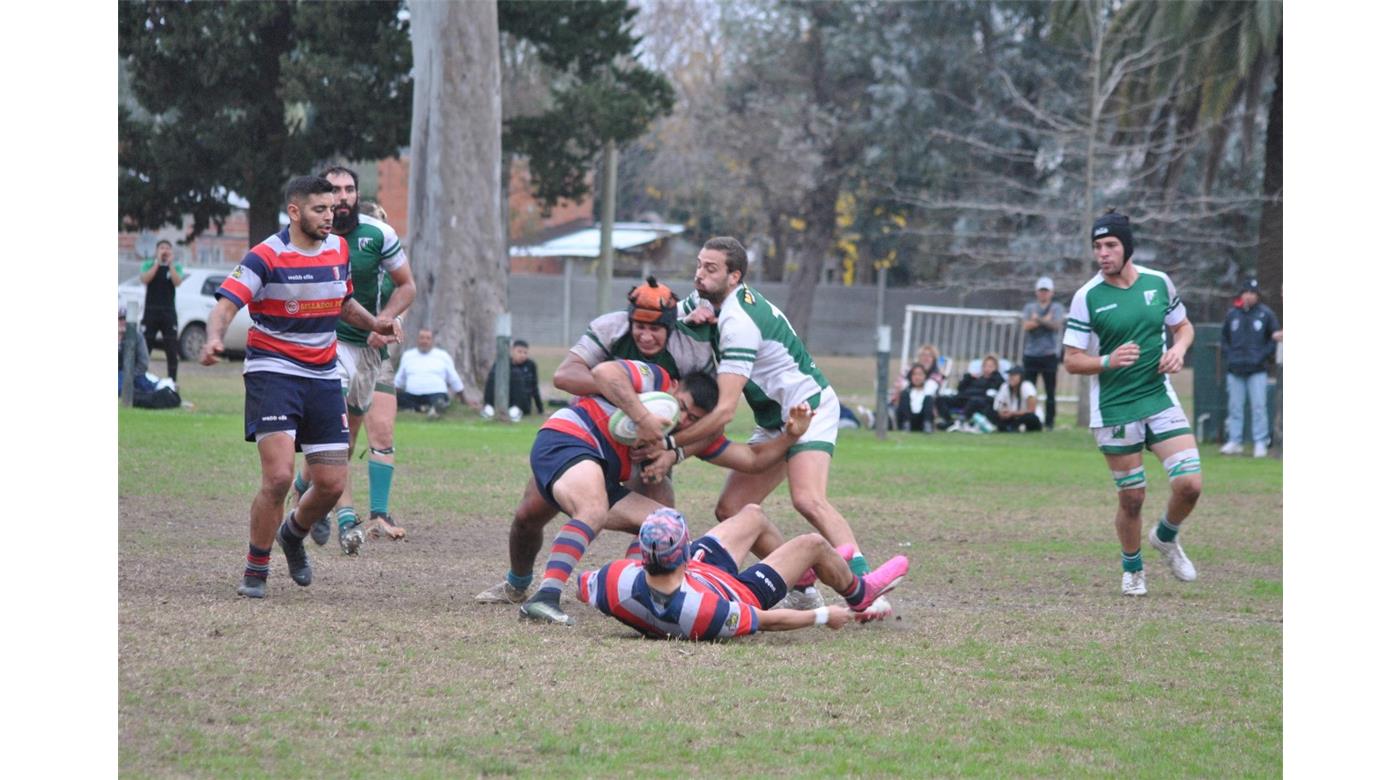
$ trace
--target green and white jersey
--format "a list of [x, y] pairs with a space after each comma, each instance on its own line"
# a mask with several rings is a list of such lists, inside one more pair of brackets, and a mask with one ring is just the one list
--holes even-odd
[[1137, 265], [1138, 279], [1126, 289], [1108, 285], [1101, 272], [1075, 293], [1069, 311], [1063, 343], [1096, 356], [1106, 355], [1127, 342], [1137, 343], [1141, 355], [1132, 366], [1104, 371], [1091, 377], [1091, 427], [1103, 427], [1142, 420], [1176, 404], [1177, 400], [1168, 375], [1158, 373], [1158, 365], [1165, 348], [1165, 327], [1178, 325], [1188, 318], [1174, 286], [1166, 274]]
[[665, 348], [658, 355], [646, 357], [632, 339], [628, 311], [618, 311], [599, 316], [592, 321], [583, 335], [570, 351], [580, 357], [589, 368], [609, 360], [624, 359], [652, 362], [661, 365], [670, 375], [678, 380], [695, 371], [714, 372], [715, 364], [713, 348], [711, 343], [713, 326], [708, 325], [692, 326], [679, 322], [670, 335]]
[[[397, 235], [390, 225], [373, 217], [361, 214], [357, 229], [344, 236], [349, 250], [353, 297], [371, 314], [377, 315], [393, 290], [393, 284], [388, 274], [408, 262]], [[356, 344], [367, 344], [368, 332], [351, 326], [342, 319], [337, 324], [337, 338], [341, 341]]]
[[781, 428], [791, 407], [805, 401], [815, 410], [819, 405], [822, 392], [829, 384], [782, 312], [775, 306], [745, 284], [740, 284], [720, 306], [716, 324], [716, 350], [719, 361], [717, 372], [739, 374], [748, 378], [744, 393], [758, 426], [771, 430]]

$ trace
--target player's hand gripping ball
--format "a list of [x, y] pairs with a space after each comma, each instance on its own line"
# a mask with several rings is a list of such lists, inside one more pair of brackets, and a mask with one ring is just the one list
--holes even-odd
[[[679, 402], [669, 393], [658, 391], [639, 393], [639, 399], [650, 413], [670, 421], [663, 428], [663, 433], [669, 433], [675, 429], [681, 415]], [[609, 421], [609, 430], [613, 438], [619, 443], [630, 446], [635, 443], [637, 434], [636, 423], [620, 409], [613, 413]]]

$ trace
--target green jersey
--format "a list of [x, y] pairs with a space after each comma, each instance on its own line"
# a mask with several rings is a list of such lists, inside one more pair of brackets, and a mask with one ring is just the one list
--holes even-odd
[[759, 426], [771, 430], [781, 428], [791, 408], [806, 400], [815, 411], [819, 403], [822, 391], [829, 385], [781, 310], [745, 284], [740, 284], [721, 304], [715, 325], [715, 348], [719, 361], [717, 374], [734, 373], [748, 377], [743, 393]]
[[[389, 274], [406, 263], [407, 259], [394, 229], [386, 223], [362, 213], [357, 229], [344, 236], [350, 254], [350, 272], [353, 289], [352, 297], [372, 315], [377, 315], [394, 288]], [[368, 331], [353, 327], [342, 319], [337, 324], [337, 339], [344, 342], [363, 345], [367, 343]]]
[[1137, 265], [1139, 276], [1131, 286], [1125, 289], [1108, 284], [1101, 273], [1075, 292], [1068, 315], [1063, 343], [1097, 356], [1109, 355], [1119, 346], [1131, 342], [1138, 345], [1141, 355], [1132, 366], [1107, 370], [1091, 377], [1091, 427], [1102, 427], [1143, 420], [1178, 403], [1168, 375], [1157, 372], [1165, 347], [1165, 327], [1181, 324], [1188, 317], [1174, 286], [1166, 274]]

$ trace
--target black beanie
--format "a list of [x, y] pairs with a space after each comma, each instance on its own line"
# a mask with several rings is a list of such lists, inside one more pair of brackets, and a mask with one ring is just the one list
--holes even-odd
[[1091, 236], [1091, 242], [1107, 236], [1117, 237], [1123, 245], [1125, 261], [1131, 258], [1134, 248], [1132, 231], [1129, 219], [1126, 215], [1117, 214], [1115, 210], [1111, 209], [1094, 221]]

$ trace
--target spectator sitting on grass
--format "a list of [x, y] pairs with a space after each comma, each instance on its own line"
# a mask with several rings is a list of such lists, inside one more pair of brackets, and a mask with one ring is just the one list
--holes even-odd
[[433, 332], [425, 328], [420, 330], [417, 339], [417, 349], [404, 351], [394, 380], [399, 404], [419, 412], [427, 412], [430, 418], [435, 418], [451, 404], [448, 392], [459, 396], [464, 403], [468, 403], [464, 393], [464, 385], [447, 351], [433, 347]]
[[1020, 366], [1013, 366], [1008, 371], [1007, 380], [1000, 388], [994, 400], [994, 414], [993, 419], [999, 432], [1020, 432], [1022, 425], [1029, 433], [1042, 430], [1042, 423], [1036, 415], [1037, 394], [1034, 384], [1024, 381], [1024, 369]]
[[900, 394], [896, 408], [895, 419], [899, 430], [932, 433], [934, 429], [935, 392], [930, 392], [930, 386], [936, 390], [937, 385], [927, 383], [927, 373], [922, 363], [915, 363], [910, 369], [907, 375], [907, 385]]
[[969, 370], [959, 382], [956, 396], [938, 396], [935, 403], [938, 414], [945, 419], [939, 426], [945, 429], [973, 431], [977, 430], [973, 423], [973, 415], [980, 414], [990, 418], [993, 412], [993, 402], [997, 389], [1005, 382], [999, 371], [999, 358], [995, 353], [989, 353], [983, 359], [979, 373]]

